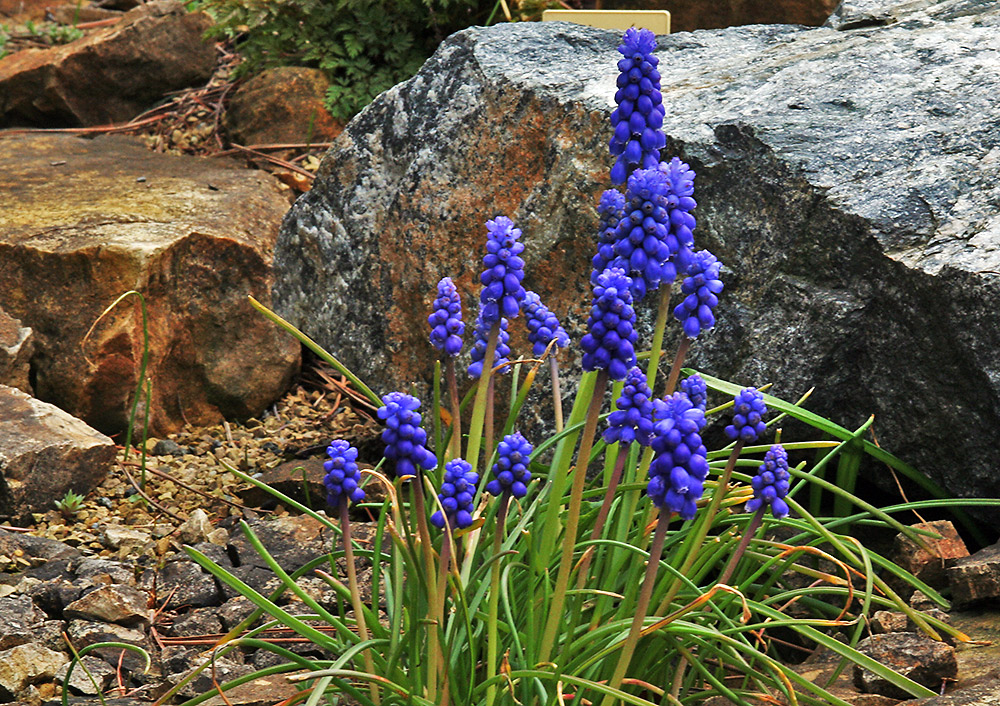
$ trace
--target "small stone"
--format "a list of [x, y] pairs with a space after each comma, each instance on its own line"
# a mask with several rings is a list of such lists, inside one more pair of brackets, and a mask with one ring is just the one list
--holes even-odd
[[942, 520], [912, 525], [913, 529], [935, 532], [941, 537], [938, 539], [920, 534], [920, 541], [923, 546], [901, 533], [895, 537], [892, 557], [898, 565], [935, 589], [944, 588], [947, 584], [946, 568], [954, 564], [957, 559], [969, 556], [969, 552], [951, 521]]
[[174, 441], [169, 439], [161, 439], [155, 443], [151, 451], [154, 455], [161, 456], [178, 456], [183, 455], [184, 451], [181, 446]]
[[878, 634], [906, 631], [909, 620], [907, 616], [903, 613], [882, 610], [875, 612], [872, 617], [870, 623], [872, 631]]
[[64, 613], [67, 618], [78, 618], [115, 623], [127, 626], [150, 622], [150, 611], [147, 606], [148, 594], [137, 589], [120, 584], [107, 585], [88, 593], [65, 607]]
[[[917, 633], [896, 632], [872, 636], [858, 643], [857, 650], [927, 688], [938, 691], [945, 682], [957, 679], [958, 666], [953, 647]], [[859, 691], [902, 699], [912, 698], [909, 694], [876, 674], [854, 665], [854, 684]]]
[[208, 541], [209, 534], [214, 530], [206, 512], [202, 508], [198, 508], [192, 511], [188, 519], [177, 528], [177, 532], [178, 538], [182, 543], [192, 545]]
[[31, 643], [0, 651], [0, 699], [7, 701], [13, 700], [28, 686], [54, 677], [61, 666], [70, 660], [66, 655], [37, 644]]
[[981, 550], [972, 556], [957, 560], [946, 572], [951, 587], [953, 608], [960, 610], [968, 606], [981, 602], [1000, 598], [1000, 542]]
[[[116, 674], [116, 670], [102, 659], [85, 654], [82, 658], [83, 663], [86, 667], [86, 672], [79, 663], [74, 666], [68, 685], [73, 692], [85, 695], [94, 695], [105, 690], [110, 685]], [[61, 684], [65, 683], [66, 675], [71, 663], [66, 663], [57, 671], [55, 678]], [[88, 676], [88, 671], [96, 683], [96, 687]]]

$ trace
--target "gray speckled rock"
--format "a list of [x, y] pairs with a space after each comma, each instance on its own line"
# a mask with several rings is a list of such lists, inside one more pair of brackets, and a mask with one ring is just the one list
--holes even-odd
[[[962, 495], [1000, 495], [994, 457], [1000, 420], [1000, 320], [994, 304], [1000, 291], [1000, 27], [1000, 5], [984, 0], [880, 4], [883, 25], [851, 29], [756, 26], [670, 35], [659, 40], [669, 156], [679, 155], [697, 171], [697, 246], [711, 248], [728, 268], [717, 329], [693, 348], [690, 364], [747, 385], [774, 381], [774, 393], [790, 399], [815, 385], [812, 407], [849, 427], [875, 412], [879, 442]], [[386, 92], [352, 122], [326, 157], [314, 188], [288, 213], [277, 245], [275, 302], [279, 311], [339, 356], [381, 393], [411, 380], [427, 380], [432, 366], [425, 322], [438, 278], [450, 274], [470, 303], [488, 216], [507, 213], [524, 229], [529, 286], [560, 316], [571, 313], [569, 330], [578, 337], [589, 299], [586, 276], [595, 241], [597, 197], [608, 185], [606, 147], [616, 68], [617, 34], [552, 22], [466, 30], [449, 38], [415, 78]], [[640, 307], [648, 335], [652, 306]]]

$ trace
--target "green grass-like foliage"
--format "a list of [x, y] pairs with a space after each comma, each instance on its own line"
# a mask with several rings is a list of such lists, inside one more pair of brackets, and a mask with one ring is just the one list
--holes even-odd
[[232, 38], [244, 60], [237, 69], [237, 76], [253, 75], [265, 69], [280, 66], [304, 66], [322, 69], [331, 82], [326, 105], [336, 119], [346, 121], [363, 108], [374, 96], [413, 75], [445, 36], [464, 27], [485, 23], [495, 5], [495, 0], [198, 0], [191, 7], [209, 12], [217, 22], [209, 31], [210, 36]]
[[[302, 687], [301, 704], [507, 704], [622, 703], [626, 704], [695, 703], [717, 694], [739, 703], [847, 704], [786, 666], [780, 644], [820, 645], [842, 657], [844, 667], [858, 663], [920, 698], [933, 692], [859, 653], [854, 646], [867, 634], [864, 617], [879, 608], [902, 610], [930, 636], [963, 634], [909, 607], [886, 582], [887, 577], [919, 589], [943, 607], [948, 603], [935, 591], [852, 537], [858, 525], [880, 525], [921, 537], [892, 516], [823, 478], [821, 471], [849, 449], [876, 450], [858, 443], [860, 436], [787, 401], [768, 396], [777, 423], [787, 414], [841, 440], [785, 441], [791, 454], [816, 460], [794, 467], [790, 517], [778, 521], [766, 515], [759, 527], [742, 508], [752, 492], [747, 482], [769, 445], [746, 446], [740, 451], [729, 487], [715, 483], [732, 452], [732, 446], [709, 452], [712, 473], [696, 519], [670, 523], [647, 609], [638, 607], [656, 513], [643, 494], [648, 457], [598, 441], [588, 457], [611, 468], [618, 453], [627, 453], [622, 481], [614, 491], [606, 522], [594, 532], [608, 472], [586, 483], [575, 534], [566, 536], [574, 475], [583, 471], [573, 451], [585, 430], [596, 374], [585, 375], [563, 431], [536, 446], [529, 494], [502, 513], [497, 499], [478, 496], [477, 523], [450, 538], [432, 529], [429, 548], [420, 538], [427, 528], [414, 513], [412, 483], [392, 482], [379, 467], [366, 473], [368, 483], [385, 485], [388, 499], [367, 506], [377, 519], [374, 543], [352, 546], [355, 559], [373, 565], [371, 600], [362, 606], [333, 563], [346, 554], [342, 545], [291, 574], [283, 570], [245, 524], [244, 533], [284, 585], [268, 597], [257, 592], [191, 548], [187, 553], [223, 583], [253, 601], [258, 610], [216, 645], [216, 657], [240, 645], [268, 648], [289, 660], [267, 673], [285, 672]], [[257, 638], [262, 628], [283, 624], [328, 651], [328, 659], [304, 658]], [[847, 517], [818, 515], [808, 511], [809, 487], [817, 482], [850, 510]], [[340, 597], [337, 605], [320, 605], [294, 582], [299, 576], [321, 576]], [[341, 534], [343, 524], [315, 512], [232, 467], [231, 471]], [[635, 652], [625, 663], [623, 678], [615, 678], [636, 610], [645, 615]], [[344, 366], [296, 329], [254, 301], [253, 305], [340, 369]], [[751, 537], [724, 584], [718, 583], [748, 529]], [[709, 386], [722, 401], [735, 387], [706, 375]], [[425, 475], [424, 498], [433, 499], [441, 468]], [[559, 568], [567, 541], [572, 552], [571, 573], [562, 581]], [[514, 387], [534, 384], [538, 363], [526, 374], [511, 376]], [[717, 494], [720, 509], [713, 517], [704, 510]], [[953, 505], [955, 500], [922, 501], [921, 507]], [[359, 638], [358, 612], [367, 627], [367, 640]], [[729, 413], [725, 403], [708, 413], [714, 418]], [[442, 573], [440, 560], [451, 555], [455, 560]], [[298, 602], [282, 605], [282, 594], [293, 594]], [[271, 622], [248, 629], [263, 614]], [[206, 694], [186, 702], [193, 706], [211, 697]], [[318, 631], [316, 620], [334, 628]]]

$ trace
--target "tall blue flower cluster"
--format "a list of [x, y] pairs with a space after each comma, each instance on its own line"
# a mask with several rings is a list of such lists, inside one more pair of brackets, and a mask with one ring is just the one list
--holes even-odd
[[628, 179], [625, 212], [618, 225], [612, 265], [622, 267], [632, 278], [632, 293], [635, 301], [642, 299], [648, 291], [656, 290], [661, 282], [672, 283], [676, 276], [676, 269], [673, 259], [679, 248], [676, 238], [671, 232], [668, 212], [666, 206], [669, 187], [666, 175], [657, 169], [642, 169], [634, 172]]
[[485, 268], [480, 277], [483, 288], [480, 295], [483, 321], [491, 326], [502, 317], [514, 318], [518, 313], [520, 304], [524, 297], [525, 291], [521, 284], [524, 276], [524, 262], [520, 255], [525, 246], [518, 241], [522, 233], [508, 217], [499, 216], [485, 224], [488, 232], [487, 245], [487, 253], [482, 260]]
[[757, 474], [751, 479], [751, 485], [754, 491], [754, 497], [746, 503], [746, 512], [755, 512], [765, 504], [770, 505], [773, 516], [779, 519], [786, 517], [789, 513], [789, 508], [784, 499], [787, 495], [789, 489], [790, 477], [788, 459], [786, 450], [779, 444], [774, 444], [765, 454], [764, 462], [759, 466]]
[[631, 279], [619, 268], [608, 268], [598, 278], [598, 282], [593, 288], [593, 302], [588, 323], [588, 332], [581, 341], [583, 351], [582, 368], [588, 371], [606, 369], [611, 380], [623, 380], [636, 361], [634, 346], [637, 340], [637, 333], [635, 329], [635, 312], [632, 306]]
[[531, 479], [531, 474], [528, 468], [529, 457], [533, 450], [533, 446], [517, 431], [512, 434], [505, 436], [497, 448], [497, 460], [492, 470], [495, 477], [486, 484], [485, 491], [497, 497], [508, 490], [514, 498], [523, 498], [527, 492], [527, 484]]
[[[481, 308], [474, 329], [474, 342], [470, 353], [471, 363], [466, 370], [470, 377], [477, 378], [481, 377], [483, 371], [484, 359], [487, 349], [489, 333], [492, 325], [484, 321], [483, 311]], [[508, 323], [507, 318], [501, 318], [499, 331], [492, 367], [505, 363], [510, 355]]]
[[618, 226], [624, 214], [626, 202], [625, 197], [620, 191], [613, 189], [603, 191], [597, 210], [599, 220], [598, 241], [597, 252], [592, 260], [591, 284], [596, 284], [598, 275], [610, 266], [615, 257], [614, 248], [618, 238], [617, 233]]
[[457, 356], [461, 350], [464, 331], [461, 302], [457, 289], [449, 276], [440, 280], [437, 290], [437, 296], [433, 304], [433, 310], [427, 321], [431, 327], [430, 340], [433, 345], [448, 356]]
[[614, 132], [609, 145], [611, 154], [617, 158], [611, 170], [611, 179], [614, 184], [623, 184], [633, 168], [655, 168], [660, 162], [660, 151], [665, 145], [665, 137], [662, 128], [665, 113], [660, 90], [660, 75], [656, 67], [660, 61], [652, 54], [656, 47], [655, 35], [648, 29], [629, 28], [625, 33], [618, 50], [624, 57], [617, 63], [620, 72], [617, 82], [618, 89], [615, 95], [616, 109], [612, 112], [611, 121]]
[[538, 294], [532, 291], [527, 291], [522, 302], [522, 309], [525, 314], [529, 341], [532, 345], [533, 356], [538, 357], [543, 355], [550, 342], [554, 340], [559, 348], [566, 347], [569, 343], [569, 337], [554, 314], [542, 303]]
[[705, 412], [707, 403], [707, 385], [700, 375], [695, 373], [680, 382], [681, 391], [685, 393], [693, 405]]
[[674, 316], [682, 325], [685, 335], [693, 340], [704, 330], [712, 329], [715, 324], [714, 308], [718, 303], [718, 295], [724, 288], [720, 275], [721, 264], [712, 253], [705, 249], [695, 253], [687, 271], [688, 276], [682, 282], [681, 291], [685, 298], [674, 310]]
[[608, 428], [603, 435], [604, 441], [609, 444], [619, 442], [626, 444], [636, 442], [643, 446], [649, 446], [652, 440], [654, 423], [654, 405], [653, 394], [647, 383], [645, 374], [637, 367], [633, 367], [626, 376], [621, 395], [616, 402], [617, 409], [608, 415]]
[[746, 443], [751, 443], [757, 440], [758, 436], [764, 434], [766, 430], [766, 425], [763, 420], [763, 416], [768, 412], [761, 392], [752, 387], [743, 389], [734, 397], [734, 412], [733, 423], [725, 427], [724, 431], [729, 438], [734, 440], [739, 439]]
[[428, 470], [436, 465], [436, 457], [425, 447], [427, 436], [421, 425], [421, 416], [418, 411], [421, 402], [416, 398], [401, 392], [392, 392], [382, 397], [383, 406], [378, 409], [377, 414], [387, 427], [382, 433], [382, 439], [385, 444], [384, 458], [394, 464], [397, 477], [415, 476], [420, 469]]
[[694, 240], [693, 231], [696, 226], [696, 220], [691, 212], [697, 205], [693, 197], [695, 173], [688, 164], [675, 157], [669, 162], [660, 163], [659, 168], [666, 176], [669, 186], [667, 201], [671, 231], [678, 245], [675, 260], [678, 272], [682, 273], [687, 271], [693, 252]]
[[357, 464], [358, 450], [344, 440], [335, 440], [326, 448], [329, 459], [324, 462], [324, 468], [326, 472], [323, 482], [327, 492], [327, 504], [332, 508], [338, 508], [342, 501], [358, 503], [365, 498], [365, 492], [359, 487], [360, 481], [360, 472]]
[[649, 469], [648, 495], [663, 511], [677, 513], [682, 520], [689, 520], [694, 518], [708, 472], [707, 451], [701, 440], [700, 431], [705, 425], [704, 412], [693, 405], [684, 393], [674, 393], [657, 412], [652, 448], [655, 454]]
[[[473, 501], [479, 479], [478, 474], [471, 470], [471, 465], [463, 459], [458, 458], [446, 463], [444, 477], [438, 497], [447, 517], [448, 525], [452, 528], [463, 529], [471, 525], [473, 520], [472, 514], [474, 510]], [[445, 528], [445, 517], [439, 509], [431, 517], [431, 523], [440, 528]]]

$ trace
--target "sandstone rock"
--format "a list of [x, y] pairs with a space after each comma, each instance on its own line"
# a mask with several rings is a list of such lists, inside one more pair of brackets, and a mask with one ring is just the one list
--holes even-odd
[[[119, 642], [135, 645], [147, 650], [152, 647], [143, 630], [108, 623], [80, 620], [71, 620], [67, 627], [67, 634], [77, 649], [100, 642]], [[95, 650], [91, 654], [99, 656], [110, 665], [117, 665], [121, 657], [124, 668], [130, 671], [142, 671], [145, 663], [141, 655], [131, 650], [124, 650], [124, 657], [122, 648], [103, 647]]]
[[921, 535], [922, 546], [902, 533], [898, 534], [894, 541], [892, 558], [899, 565], [930, 586], [939, 589], [947, 586], [946, 567], [954, 564], [957, 559], [967, 557], [969, 553], [962, 539], [951, 522], [943, 520], [912, 525], [915, 529], [935, 532], [940, 535], [940, 539]]
[[85, 594], [79, 599], [64, 607], [64, 616], [69, 619], [75, 618], [112, 623], [128, 626], [150, 623], [150, 611], [147, 605], [149, 596], [146, 592], [121, 584], [112, 584], [97, 589]]
[[22, 22], [29, 20], [36, 21], [44, 19], [48, 6], [55, 4], [52, 0], [0, 0], [0, 18], [3, 18], [3, 22], [7, 24], [7, 17]]
[[[696, 246], [715, 252], [727, 267], [715, 332], [699, 339], [687, 361], [691, 366], [742, 384], [774, 383], [773, 393], [790, 400], [816, 385], [810, 408], [853, 429], [875, 412], [879, 442], [960, 496], [1000, 496], [994, 444], [1000, 417], [1000, 326], [993, 307], [1000, 284], [1000, 130], [1000, 71], [972, 69], [996, 65], [1000, 7], [984, 0], [942, 0], [887, 26], [848, 31], [788, 26], [751, 26], [660, 38], [668, 148], [696, 169]], [[436, 282], [446, 274], [456, 280], [468, 306], [475, 295], [487, 218], [507, 213], [525, 230], [526, 286], [537, 291], [579, 341], [589, 302], [588, 272], [596, 238], [596, 202], [609, 183], [608, 116], [612, 109], [619, 34], [547, 21], [470, 29], [450, 36], [414, 78], [385, 92], [351, 122], [326, 156], [311, 191], [300, 198], [286, 219], [276, 249], [275, 306], [381, 393], [429, 378], [432, 371], [426, 324]], [[640, 333], [648, 343], [654, 306], [640, 305]], [[579, 359], [573, 347], [559, 355], [569, 368]], [[996, 530], [994, 510], [979, 515]]]
[[995, 678], [990, 680], [958, 689], [950, 693], [925, 699], [907, 701], [908, 706], [1000, 706], [1000, 684]]
[[[875, 635], [858, 643], [857, 650], [916, 682], [931, 689], [939, 690], [946, 681], [954, 681], [958, 674], [954, 648], [920, 634], [903, 632]], [[859, 691], [903, 699], [910, 698], [909, 694], [874, 673], [854, 665], [854, 682]]]
[[155, 589], [157, 606], [165, 605], [167, 609], [177, 609], [183, 607], [200, 607], [210, 605], [217, 605], [220, 601], [220, 594], [214, 578], [192, 562], [184, 560], [168, 562], [160, 571], [149, 570], [143, 574], [140, 585], [148, 590]]
[[338, 135], [342, 128], [332, 117], [322, 103], [330, 83], [321, 70], [302, 67], [280, 67], [267, 70], [248, 80], [233, 92], [226, 110], [226, 126], [231, 140], [244, 145], [306, 143], [330, 141]]
[[183, 543], [192, 545], [208, 541], [208, 535], [214, 530], [206, 512], [202, 508], [197, 508], [191, 512], [188, 519], [179, 526], [177, 530], [178, 539]]
[[206, 706], [269, 706], [273, 704], [280, 703], [295, 695], [298, 690], [295, 684], [289, 681], [285, 675], [275, 674], [255, 679], [225, 692], [225, 697], [218, 695], [212, 697], [204, 702]]
[[36, 641], [33, 631], [47, 619], [47, 615], [36, 607], [28, 596], [12, 596], [0, 598], [0, 650], [5, 650], [20, 645]]
[[206, 13], [190, 13], [177, 0], [158, 0], [132, 10], [118, 23], [65, 45], [42, 49], [22, 50], [0, 60], [0, 126], [21, 125], [44, 127], [102, 124], [129, 120], [170, 91], [200, 83], [208, 79], [216, 65], [215, 48], [201, 37], [212, 22]]
[[34, 338], [32, 330], [27, 327], [21, 326], [21, 322], [11, 317], [0, 307], [0, 384], [16, 388], [30, 395], [32, 391], [29, 378], [29, 362], [34, 349]]
[[143, 292], [148, 312], [150, 357], [147, 375], [152, 381], [151, 431], [160, 436], [185, 424], [216, 423], [222, 416], [249, 417], [259, 413], [286, 389], [299, 361], [299, 344], [249, 307], [247, 294], [270, 299], [272, 247], [287, 204], [271, 176], [226, 161], [154, 154], [132, 138], [116, 136], [86, 140], [60, 135], [0, 135], [0, 188], [19, 208], [0, 210], [0, 286], [4, 308], [37, 332], [35, 392], [105, 432], [116, 433], [127, 427], [129, 407], [143, 353], [142, 318], [136, 299], [130, 298], [101, 320], [84, 343], [85, 335], [108, 305], [131, 288]]
[[0, 651], [0, 700], [11, 701], [18, 697], [20, 693], [29, 686], [54, 677], [59, 668], [70, 660], [66, 655], [36, 644], [30, 643], [17, 646], [7, 650]]
[[47, 510], [70, 489], [85, 495], [103, 480], [114, 458], [115, 448], [111, 440], [54, 406], [37, 400], [14, 388], [0, 387], [0, 513], [10, 515]]
[[981, 550], [969, 557], [957, 560], [947, 571], [949, 581], [951, 588], [953, 607], [958, 610], [979, 602], [1000, 600], [1000, 542]]
[[[68, 684], [73, 693], [89, 695], [94, 695], [105, 690], [112, 682], [117, 671], [103, 660], [86, 654], [82, 659], [83, 664], [86, 668], [86, 672], [78, 663], [74, 668]], [[55, 676], [56, 680], [62, 684], [65, 680], [69, 667], [69, 662], [59, 669]], [[88, 676], [87, 671], [93, 677], [94, 681]]]

